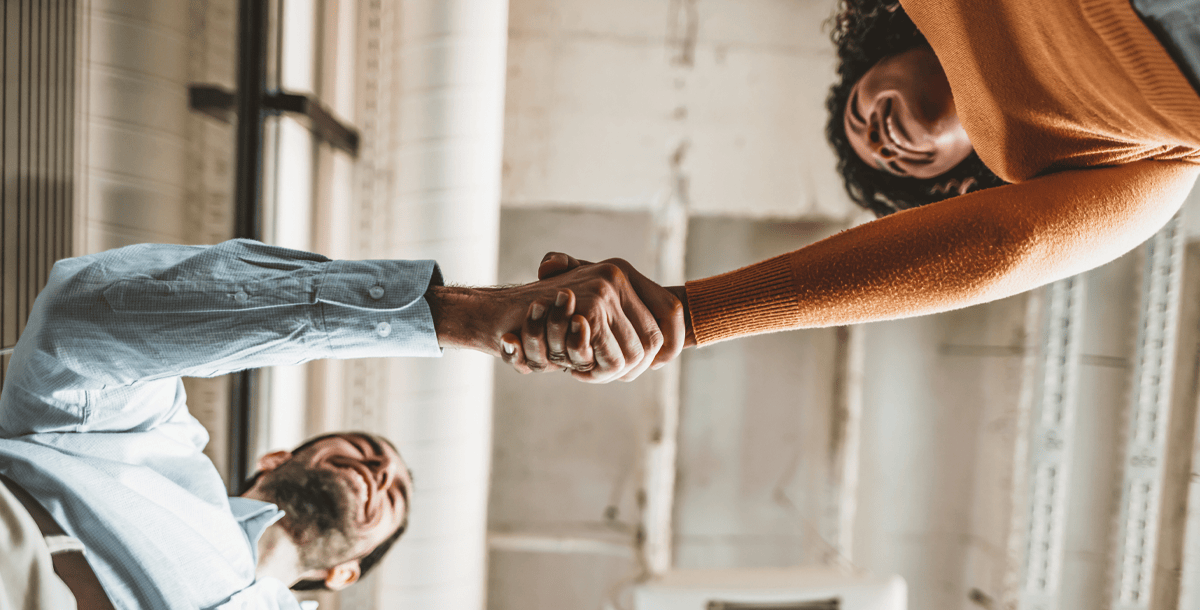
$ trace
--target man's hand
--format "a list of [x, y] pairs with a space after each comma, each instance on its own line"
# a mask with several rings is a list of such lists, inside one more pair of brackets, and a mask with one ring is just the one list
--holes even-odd
[[[663, 346], [652, 359], [648, 358], [644, 366], [620, 378], [629, 381], [645, 370], [645, 366], [659, 367], [678, 356], [683, 348], [696, 345], [687, 313], [686, 294], [683, 287], [663, 287], [647, 278], [622, 259], [609, 259], [599, 264], [613, 266], [621, 270], [630, 286], [654, 318], [663, 334]], [[506, 336], [506, 340], [522, 348], [502, 357], [522, 373], [530, 363], [539, 370], [555, 365], [577, 371], [605, 368], [603, 362], [588, 360], [585, 353], [573, 347], [577, 340], [566, 324], [572, 313], [567, 302], [563, 306], [553, 308], [543, 322], [537, 321], [524, 325], [520, 337]], [[552, 252], [545, 256], [539, 269], [539, 278], [547, 280], [579, 268], [585, 269], [594, 264], [576, 259], [565, 254]]]
[[[620, 265], [608, 261], [558, 273], [555, 277], [521, 286], [487, 289], [433, 286], [427, 294], [440, 346], [473, 349], [501, 357], [512, 364], [519, 347], [522, 356], [515, 368], [521, 371], [552, 370], [560, 363], [571, 367], [573, 375], [584, 381], [602, 383], [618, 378], [632, 380], [651, 366], [664, 346], [664, 333], [655, 315], [643, 304]], [[683, 327], [683, 309], [676, 299], [673, 316], [663, 316], [676, 343]], [[554, 329], [549, 341], [543, 344], [546, 328]], [[525, 340], [516, 341], [516, 332], [521, 332]], [[675, 354], [683, 346], [671, 346]], [[557, 362], [551, 362], [549, 354], [553, 354]]]

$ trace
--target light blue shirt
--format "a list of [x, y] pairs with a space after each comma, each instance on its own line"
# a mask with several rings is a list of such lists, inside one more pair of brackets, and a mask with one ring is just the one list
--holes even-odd
[[117, 609], [297, 609], [297, 602], [284, 584], [272, 579], [256, 580], [257, 542], [264, 530], [283, 515], [274, 505], [228, 496], [214, 464], [201, 453], [209, 434], [188, 411], [181, 376], [214, 376], [253, 367], [294, 364], [320, 358], [436, 356], [440, 353], [425, 292], [442, 278], [434, 261], [331, 261], [319, 255], [278, 248], [247, 240], [235, 240], [214, 246], [138, 245], [56, 263], [12, 356], [0, 402], [0, 471], [30, 491], [70, 535], [81, 540], [97, 576]]

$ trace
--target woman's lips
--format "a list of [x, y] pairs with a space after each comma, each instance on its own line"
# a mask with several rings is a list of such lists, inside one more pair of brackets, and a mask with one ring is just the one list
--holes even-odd
[[887, 99], [883, 108], [881, 121], [883, 137], [888, 143], [899, 151], [907, 154], [910, 160], [921, 160], [932, 156], [932, 152], [918, 150], [916, 146], [912, 144], [911, 139], [903, 128], [902, 122], [896, 119], [896, 115], [893, 111], [893, 100]]

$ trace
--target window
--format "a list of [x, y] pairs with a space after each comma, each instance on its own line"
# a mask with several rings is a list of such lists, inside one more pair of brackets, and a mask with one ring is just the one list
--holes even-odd
[[55, 261], [71, 255], [75, 165], [76, 1], [48, 2], [6, 1], [0, 11], [0, 33], [3, 37], [3, 53], [0, 68], [4, 73], [4, 86], [0, 93], [0, 161], [4, 174], [0, 189], [0, 274], [3, 278], [0, 288], [0, 384], [18, 338], [24, 328], [33, 303]]

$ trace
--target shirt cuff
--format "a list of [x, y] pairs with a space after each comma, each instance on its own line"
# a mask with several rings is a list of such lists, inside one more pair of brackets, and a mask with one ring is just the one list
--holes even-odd
[[438, 344], [430, 308], [424, 296], [432, 285], [442, 285], [442, 275], [434, 260], [369, 260], [365, 261], [334, 261], [322, 279], [316, 295], [327, 337], [335, 358], [440, 356], [442, 351]]

